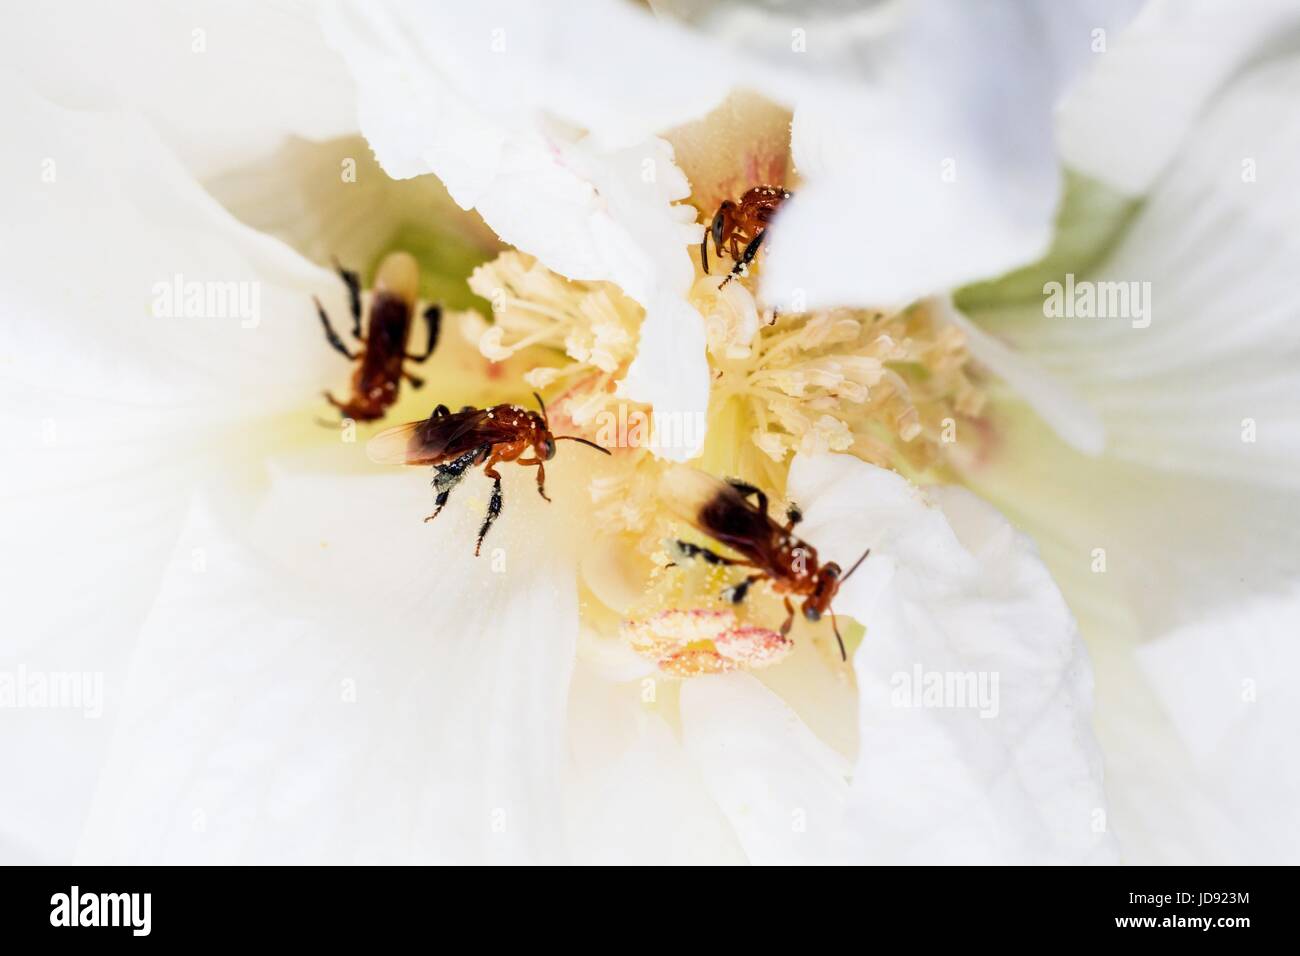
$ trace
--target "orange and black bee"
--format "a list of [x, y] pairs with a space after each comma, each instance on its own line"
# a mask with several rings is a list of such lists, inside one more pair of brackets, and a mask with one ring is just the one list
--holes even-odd
[[[753, 568], [754, 572], [723, 591], [722, 597], [736, 604], [744, 600], [753, 583], [769, 579], [775, 592], [783, 595], [787, 616], [779, 631], [788, 635], [795, 611], [790, 596], [803, 596], [802, 614], [809, 621], [816, 622], [829, 611], [831, 603], [842, 583], [857, 569], [870, 552], [867, 548], [845, 575], [837, 562], [820, 562], [816, 549], [791, 533], [803, 517], [795, 506], [788, 507], [784, 526], [769, 516], [767, 495], [755, 486], [735, 479], [723, 481], [691, 468], [677, 467], [666, 473], [661, 490], [664, 498], [679, 515], [702, 532], [743, 557], [735, 559], [681, 539], [672, 543], [680, 559], [700, 559], [715, 565]], [[847, 658], [834, 613], [830, 616], [842, 658]]]
[[364, 343], [357, 353], [352, 353], [334, 330], [319, 300], [314, 300], [329, 345], [350, 360], [359, 362], [353, 376], [351, 397], [346, 401], [339, 401], [326, 391], [325, 398], [347, 418], [363, 421], [379, 420], [398, 398], [400, 381], [404, 378], [416, 389], [422, 386], [424, 381], [405, 370], [405, 361], [424, 362], [433, 354], [438, 341], [441, 317], [440, 306], [430, 305], [422, 314], [429, 333], [424, 354], [414, 355], [406, 352], [418, 296], [419, 274], [415, 259], [406, 252], [393, 252], [382, 260], [376, 273], [366, 332], [362, 337], [362, 309], [360, 279], [356, 273], [335, 265], [349, 292], [353, 339]]
[[[557, 440], [574, 440], [609, 455], [610, 451], [580, 436], [555, 436], [551, 433], [543, 400], [534, 392], [542, 414], [507, 403], [484, 409], [468, 406], [453, 414], [446, 405], [438, 405], [427, 420], [410, 423], [385, 430], [370, 441], [367, 450], [373, 461], [388, 464], [429, 465], [434, 466], [435, 511], [424, 520], [434, 520], [446, 504], [450, 494], [473, 465], [485, 464], [484, 473], [495, 482], [474, 552], [477, 557], [486, 534], [501, 512], [503, 504], [501, 477], [495, 465], [510, 461], [537, 468], [537, 489], [543, 499], [550, 501], [546, 494], [544, 463], [555, 457]], [[521, 457], [531, 450], [532, 458]]]
[[764, 239], [769, 224], [782, 203], [793, 195], [780, 186], [760, 185], [751, 188], [742, 195], [738, 203], [729, 199], [722, 202], [701, 242], [700, 252], [703, 271], [708, 274], [708, 242], [712, 237], [716, 255], [721, 256], [726, 246], [735, 264], [730, 273], [721, 283], [720, 288], [737, 276], [755, 257]]

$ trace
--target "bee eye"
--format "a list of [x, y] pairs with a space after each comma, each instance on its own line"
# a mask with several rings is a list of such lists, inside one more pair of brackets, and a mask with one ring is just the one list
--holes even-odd
[[821, 613], [819, 609], [810, 602], [805, 602], [803, 609], [804, 616], [810, 621], [816, 622], [820, 619]]
[[556, 446], [554, 440], [548, 437], [543, 441], [543, 460], [551, 460], [556, 454]]
[[712, 224], [712, 237], [716, 246], [720, 246], [723, 241], [724, 217], [720, 211], [715, 217]]

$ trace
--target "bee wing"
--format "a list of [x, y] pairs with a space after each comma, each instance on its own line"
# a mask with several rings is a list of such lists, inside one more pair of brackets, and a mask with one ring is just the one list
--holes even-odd
[[424, 421], [417, 421], [389, 428], [372, 437], [368, 442], [366, 448], [367, 456], [373, 461], [380, 464], [404, 464], [417, 463], [411, 460], [419, 455], [421, 442], [418, 434]]
[[777, 529], [769, 517], [752, 504], [731, 485], [703, 472], [684, 466], [674, 466], [660, 480], [660, 496], [673, 512], [705, 534], [751, 558], [760, 559]]
[[676, 516], [693, 525], [698, 525], [700, 511], [719, 494], [725, 495], [729, 488], [725, 483], [704, 472], [685, 466], [674, 466], [662, 475], [659, 485], [660, 498]]
[[497, 443], [513, 437], [513, 430], [493, 421], [493, 409], [468, 408], [459, 412], [447, 414], [434, 414], [430, 418], [389, 429], [377, 435], [368, 443], [367, 454], [376, 462], [386, 464], [435, 464], [474, 448]]

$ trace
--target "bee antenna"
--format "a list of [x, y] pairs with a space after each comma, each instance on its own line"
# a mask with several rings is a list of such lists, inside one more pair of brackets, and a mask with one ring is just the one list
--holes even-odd
[[871, 549], [868, 547], [852, 566], [846, 574], [840, 580], [841, 584], [849, 578], [858, 568], [863, 562], [869, 554]]
[[555, 440], [572, 440], [593, 448], [607, 455], [612, 455], [611, 451], [587, 439], [576, 436], [555, 436]]
[[546, 407], [539, 393], [535, 392], [532, 393], [540, 408], [544, 422], [549, 430], [549, 422]]
[[841, 655], [842, 661], [847, 661], [847, 657], [844, 644], [838, 628], [836, 615], [832, 611], [831, 615], [833, 631], [836, 637]]

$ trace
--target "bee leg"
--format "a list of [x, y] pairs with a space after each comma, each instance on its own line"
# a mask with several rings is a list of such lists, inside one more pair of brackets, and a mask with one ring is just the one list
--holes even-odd
[[739, 479], [731, 478], [727, 478], [725, 481], [745, 497], [756, 496], [759, 510], [766, 514], [768, 511], [768, 500], [764, 492], [755, 486]]
[[424, 518], [425, 523], [433, 520], [438, 516], [445, 506], [449, 498], [450, 490], [446, 490], [437, 494], [435, 498], [435, 509], [433, 513]]
[[787, 505], [786, 513], [787, 523], [784, 531], [789, 532], [799, 523], [804, 519], [801, 511], [795, 503], [792, 502]]
[[518, 464], [529, 466], [535, 466], [537, 469], [537, 487], [539, 495], [549, 503], [551, 500], [546, 494], [544, 488], [545, 475], [544, 472], [544, 460], [535, 458], [531, 460], [518, 459]]
[[742, 254], [741, 248], [739, 244], [741, 239], [744, 238], [743, 234], [738, 230], [732, 233], [729, 243], [729, 255], [733, 260], [738, 262]]
[[700, 245], [700, 258], [703, 271], [706, 275], [709, 274], [708, 261], [708, 251], [709, 231], [706, 229]]
[[795, 610], [788, 595], [784, 600], [784, 606], [787, 612], [787, 616], [780, 629], [780, 633], [783, 637], [787, 636], [792, 626]]
[[[354, 398], [346, 402], [337, 400], [330, 392], [323, 392], [322, 394], [329, 404], [340, 411], [341, 421], [349, 419], [364, 421], [372, 420], [376, 417], [368, 406]], [[334, 425], [339, 423], [329, 423]]]
[[332, 327], [327, 314], [317, 298], [313, 297], [314, 302], [328, 342], [335, 350], [350, 360], [355, 360], [361, 353], [355, 354], [351, 353]]
[[427, 327], [428, 333], [426, 349], [422, 355], [405, 354], [405, 358], [414, 361], [422, 363], [431, 357], [436, 348], [439, 339], [441, 320], [441, 308], [437, 305], [430, 305], [422, 314]]
[[421, 389], [425, 383], [425, 380], [405, 371], [403, 371], [402, 375], [409, 383], [413, 389]]
[[361, 341], [361, 323], [362, 313], [360, 279], [356, 272], [343, 268], [335, 257], [332, 262], [336, 271], [348, 289], [349, 294], [350, 310], [353, 320], [352, 336]]
[[434, 467], [435, 475], [432, 483], [437, 493], [435, 499], [435, 511], [424, 519], [426, 523], [435, 519], [447, 503], [450, 493], [462, 481], [479, 450], [474, 450], [450, 462]]
[[494, 481], [493, 488], [484, 520], [479, 531], [474, 554], [479, 556], [483, 541], [490, 528], [502, 511], [503, 499], [501, 481], [501, 476], [489, 465], [485, 471]]
[[749, 563], [725, 557], [707, 548], [680, 539], [671, 543], [676, 555], [683, 560], [698, 558], [710, 564], [721, 566], [753, 566]]
[[723, 281], [719, 287], [723, 287], [735, 277], [742, 274], [746, 267], [753, 261], [766, 234], [766, 230], [760, 232], [749, 242], [741, 256], [729, 274]]
[[744, 601], [752, 584], [766, 576], [761, 573], [750, 575], [737, 584], [724, 589], [720, 594], [721, 598], [735, 604], [739, 604]]

